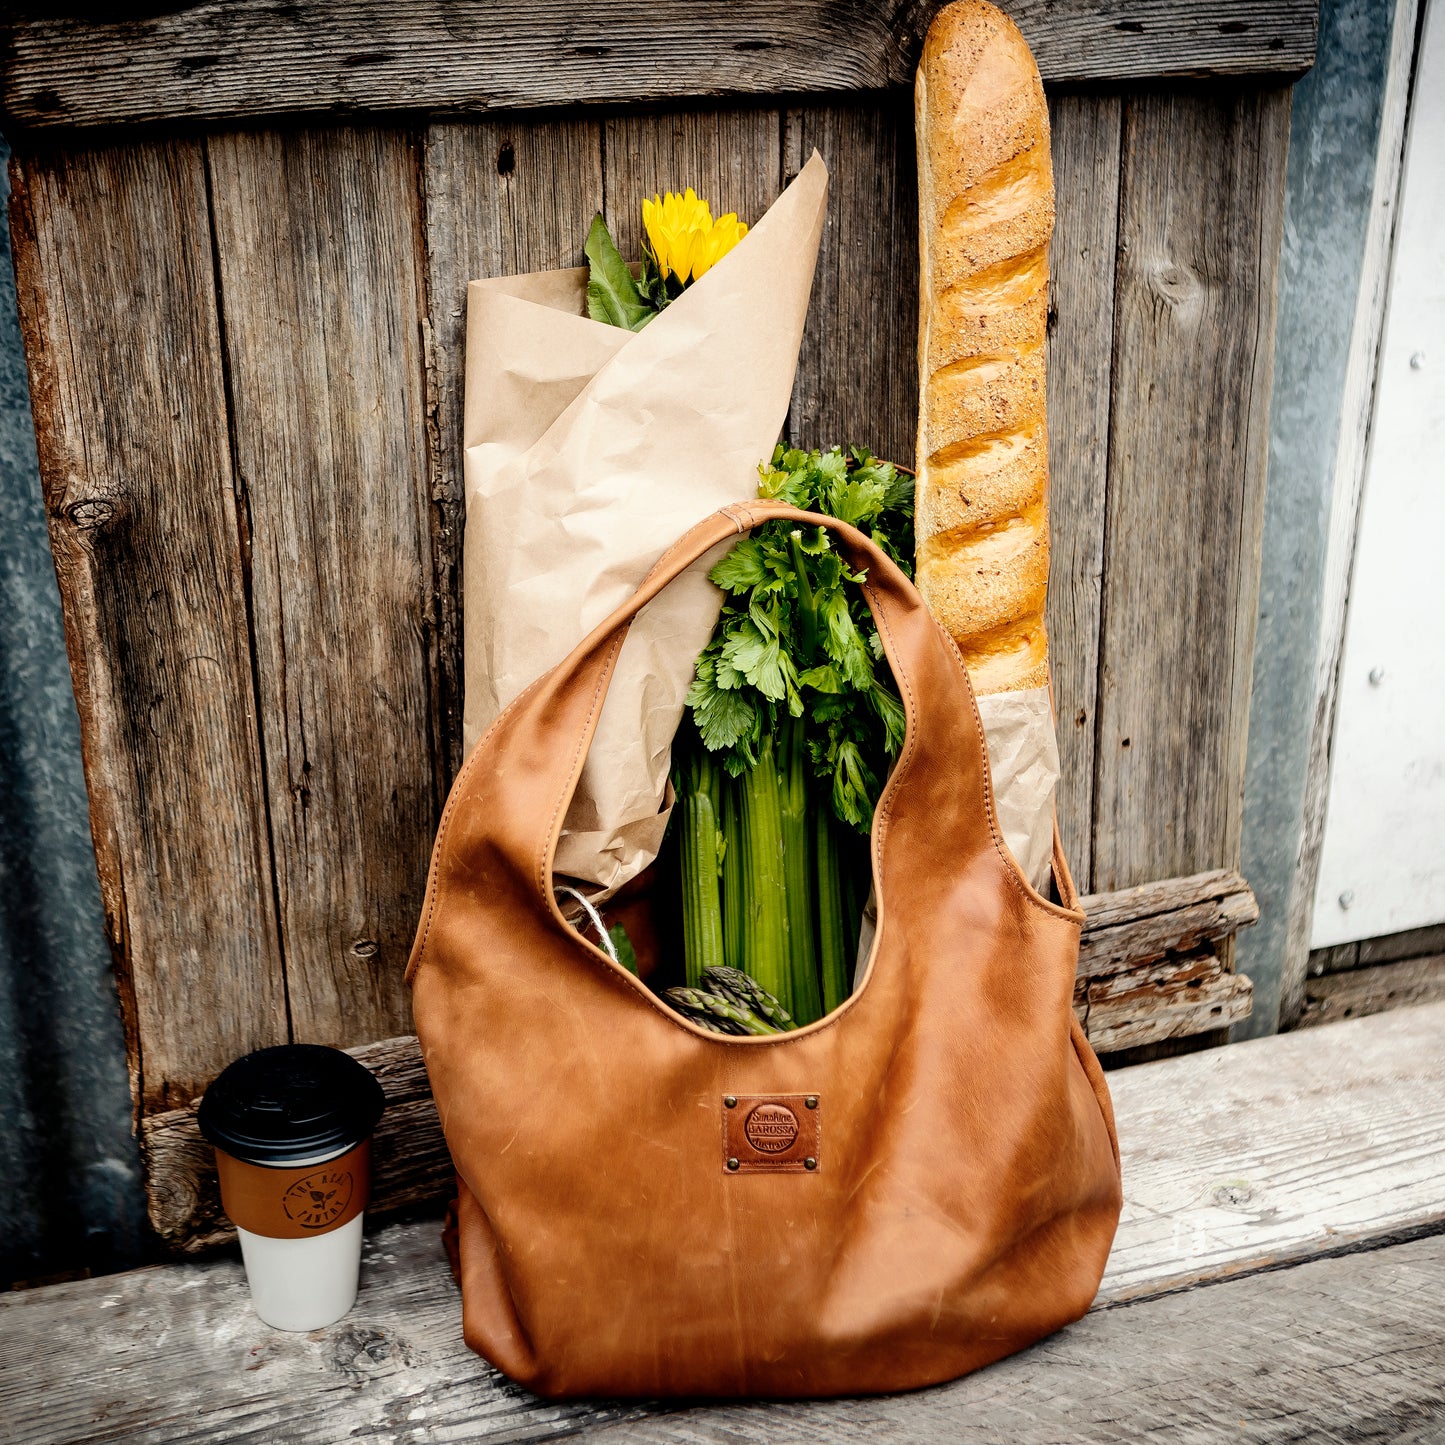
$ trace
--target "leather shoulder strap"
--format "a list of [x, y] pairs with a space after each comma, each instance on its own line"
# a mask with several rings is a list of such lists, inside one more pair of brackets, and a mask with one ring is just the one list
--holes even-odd
[[[600, 624], [561, 663], [519, 695], [472, 750], [451, 791], [434, 848], [427, 903], [408, 969], [408, 979], [419, 962], [440, 885], [486, 878], [488, 886], [519, 886], [549, 907], [552, 862], [565, 811], [578, 782], [623, 641], [635, 615], [682, 572], [719, 543], [776, 518], [829, 529], [852, 569], [866, 573], [865, 591], [907, 713], [908, 737], [891, 788], [909, 764], [946, 768], [966, 816], [977, 820], [973, 848], [993, 847], [997, 840], [982, 731], [968, 678], [959, 656], [905, 575], [869, 537], [837, 519], [775, 502], [758, 501], [724, 507], [688, 531], [663, 555], [634, 596]], [[921, 705], [931, 714], [926, 738], [917, 724]]]

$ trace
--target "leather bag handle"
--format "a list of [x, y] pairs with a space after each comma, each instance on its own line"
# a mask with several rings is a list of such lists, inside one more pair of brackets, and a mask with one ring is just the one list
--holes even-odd
[[[528, 889], [549, 913], [557, 911], [551, 892], [552, 863], [567, 806], [577, 786], [623, 641], [634, 616], [677, 577], [719, 543], [775, 519], [828, 528], [853, 569], [867, 573], [864, 587], [907, 717], [905, 744], [877, 810], [886, 816], [888, 797], [911, 765], [944, 769], [969, 828], [958, 840], [959, 854], [996, 848], [1004, 866], [1037, 899], [1003, 847], [996, 825], [983, 735], [972, 688], [958, 652], [903, 572], [869, 537], [840, 519], [761, 499], [721, 508], [687, 531], [660, 558], [634, 595], [600, 623], [562, 662], [518, 695], [475, 746], [452, 787], [434, 848], [427, 904], [406, 975], [410, 980], [423, 953], [440, 881], [482, 887], [502, 869], [513, 881], [525, 876]], [[928, 729], [918, 727], [919, 692], [949, 701], [931, 711]]]

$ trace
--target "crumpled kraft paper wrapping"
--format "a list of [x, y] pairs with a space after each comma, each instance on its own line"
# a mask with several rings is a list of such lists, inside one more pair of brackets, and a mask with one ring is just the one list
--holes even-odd
[[1023, 872], [1039, 892], [1048, 897], [1051, 874], [1056, 788], [1060, 773], [1060, 763], [1049, 687], [980, 695], [977, 702], [987, 745], [1000, 831]]
[[[825, 212], [828, 172], [817, 153], [742, 242], [639, 334], [593, 322], [585, 316], [585, 269], [470, 283], [465, 376], [464, 741], [468, 751], [507, 703], [565, 656], [582, 637], [633, 594], [657, 559], [681, 534], [718, 507], [756, 497], [758, 463], [769, 456], [785, 421]], [[696, 660], [715, 624], [722, 599], [705, 574], [730, 543], [698, 562], [641, 613], [628, 635], [559, 845], [555, 869], [608, 891], [619, 887], [650, 863], [662, 841], [670, 747]]]

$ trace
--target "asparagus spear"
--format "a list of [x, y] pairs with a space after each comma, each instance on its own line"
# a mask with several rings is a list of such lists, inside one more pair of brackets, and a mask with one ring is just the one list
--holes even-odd
[[730, 1000], [777, 1026], [779, 1030], [786, 1031], [796, 1028], [797, 1024], [779, 1002], [746, 973], [732, 967], [715, 967], [705, 970], [702, 981], [710, 992]]
[[701, 989], [677, 987], [667, 990], [664, 995], [668, 1002], [692, 1021], [720, 1032], [739, 1034], [766, 1035], [776, 1034], [783, 1031], [756, 1014], [716, 994]]

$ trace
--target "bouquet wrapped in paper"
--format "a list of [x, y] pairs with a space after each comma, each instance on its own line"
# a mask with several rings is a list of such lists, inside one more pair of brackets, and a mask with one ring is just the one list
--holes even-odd
[[[659, 556], [688, 528], [721, 506], [756, 496], [759, 460], [770, 455], [786, 418], [825, 211], [828, 172], [817, 154], [745, 237], [638, 332], [587, 315], [587, 268], [473, 282], [469, 287], [464, 426], [467, 517], [464, 549], [465, 739], [468, 750], [513, 697], [563, 658], [579, 639], [635, 591]], [[644, 611], [629, 633], [557, 851], [556, 871], [606, 892], [619, 888], [653, 861], [665, 831], [670, 752], [696, 662], [718, 618], [722, 595], [707, 579], [709, 556]]]

